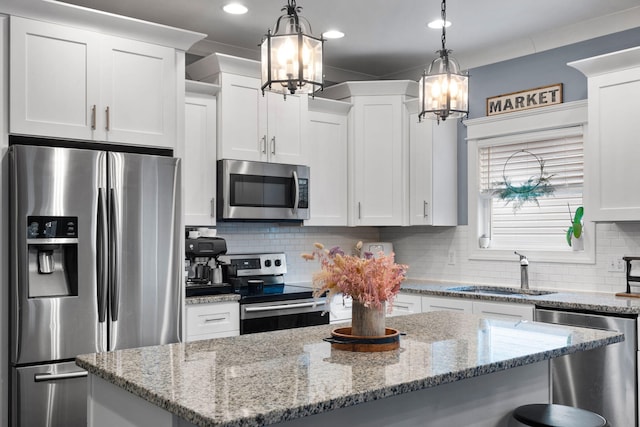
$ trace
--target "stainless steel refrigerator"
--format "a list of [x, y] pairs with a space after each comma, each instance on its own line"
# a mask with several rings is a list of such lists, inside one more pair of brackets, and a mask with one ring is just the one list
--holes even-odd
[[80, 354], [176, 342], [180, 340], [182, 296], [180, 283], [179, 210], [180, 168], [179, 159], [168, 156], [115, 152], [100, 150], [43, 146], [13, 145], [9, 148], [11, 169], [11, 349], [11, 426], [86, 427], [87, 374], [74, 364], [74, 357]]

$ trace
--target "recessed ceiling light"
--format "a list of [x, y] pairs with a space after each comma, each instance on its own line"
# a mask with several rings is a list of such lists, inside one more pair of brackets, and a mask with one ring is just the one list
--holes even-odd
[[223, 7], [223, 10], [228, 13], [238, 15], [247, 13], [248, 9], [244, 5], [237, 3], [229, 3]]
[[322, 34], [323, 37], [329, 39], [338, 39], [343, 37], [346, 35], [342, 32], [337, 30], [330, 30], [323, 33]]
[[[438, 19], [433, 21], [432, 21], [427, 24], [428, 27], [434, 29], [442, 29], [443, 25], [443, 21], [442, 19]], [[445, 21], [444, 25], [445, 29], [451, 26], [451, 22], [449, 21]]]

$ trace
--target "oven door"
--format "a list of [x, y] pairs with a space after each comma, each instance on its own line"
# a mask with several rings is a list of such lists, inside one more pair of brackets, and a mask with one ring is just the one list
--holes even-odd
[[218, 161], [218, 186], [219, 210], [218, 214], [220, 219], [283, 220], [301, 220], [309, 218], [309, 168], [305, 166], [280, 164], [225, 159]]
[[326, 308], [326, 299], [314, 299], [310, 298], [284, 301], [275, 301], [240, 305], [240, 333], [245, 334], [295, 328], [325, 324], [329, 324], [329, 314], [324, 312]]

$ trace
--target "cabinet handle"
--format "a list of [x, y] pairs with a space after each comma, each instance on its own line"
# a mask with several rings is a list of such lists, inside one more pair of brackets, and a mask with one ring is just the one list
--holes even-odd
[[216, 318], [210, 318], [204, 319], [204, 323], [209, 323], [223, 321], [227, 319], [224, 317], [218, 317]]
[[212, 198], [210, 203], [211, 207], [210, 205], [211, 212], [210, 213], [211, 218], [215, 218], [215, 198]]
[[361, 202], [358, 202], [358, 219], [361, 219]]
[[425, 201], [423, 203], [423, 215], [426, 219], [428, 216], [428, 203], [429, 202]]
[[276, 139], [274, 135], [271, 140], [271, 154], [274, 155], [276, 154]]
[[266, 145], [266, 135], [262, 135], [264, 136], [261, 139], [261, 149], [260, 149], [263, 154], [266, 154], [267, 150]]
[[94, 103], [91, 108], [91, 129], [94, 130], [96, 129], [96, 106]]
[[110, 110], [109, 106], [107, 106], [105, 112], [106, 110], [106, 124], [105, 128], [108, 132], [110, 129]]

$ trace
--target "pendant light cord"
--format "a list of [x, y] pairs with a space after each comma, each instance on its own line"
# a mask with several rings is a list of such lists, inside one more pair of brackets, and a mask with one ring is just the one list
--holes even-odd
[[442, 31], [441, 40], [442, 46], [442, 52], [446, 51], [445, 43], [446, 41], [446, 0], [443, 0], [441, 5], [441, 9]]

